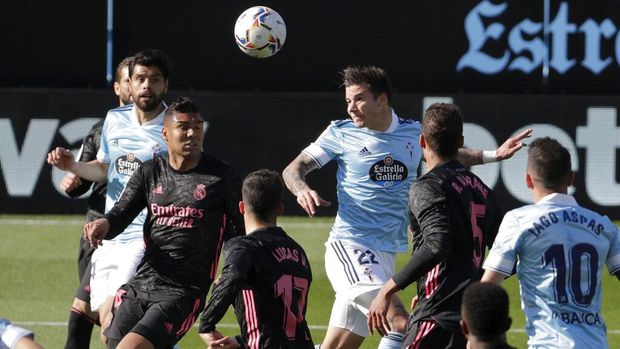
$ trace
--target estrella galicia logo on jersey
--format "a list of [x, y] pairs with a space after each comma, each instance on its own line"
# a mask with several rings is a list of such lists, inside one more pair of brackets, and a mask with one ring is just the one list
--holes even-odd
[[204, 184], [198, 184], [195, 189], [193, 193], [194, 198], [197, 200], [201, 200], [205, 198], [206, 196], [206, 185]]
[[383, 160], [379, 161], [372, 165], [369, 171], [369, 176], [372, 181], [384, 187], [390, 187], [400, 183], [406, 179], [408, 175], [408, 171], [405, 164], [388, 155]]
[[120, 156], [122, 157], [117, 158], [115, 163], [117, 172], [124, 175], [131, 176], [143, 163], [132, 153], [130, 153], [125, 156]]

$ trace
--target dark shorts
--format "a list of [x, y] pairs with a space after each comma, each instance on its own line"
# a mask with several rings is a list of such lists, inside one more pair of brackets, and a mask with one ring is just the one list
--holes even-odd
[[149, 340], [156, 349], [171, 349], [185, 334], [189, 330], [204, 307], [204, 297], [194, 297], [174, 294], [152, 293], [146, 293], [126, 284], [118, 290], [114, 300], [113, 317], [112, 323], [105, 333], [108, 338], [119, 341], [127, 334], [131, 332], [139, 334]]
[[414, 322], [410, 320], [407, 325], [407, 331], [401, 348], [412, 349], [465, 349], [468, 342], [460, 330], [451, 330], [443, 328], [435, 321], [431, 319], [421, 320]]
[[80, 240], [80, 247], [78, 257], [78, 273], [80, 284], [75, 293], [75, 298], [79, 299], [85, 302], [90, 303], [90, 288], [91, 266], [91, 258], [93, 253], [95, 249], [91, 247], [82, 237]]

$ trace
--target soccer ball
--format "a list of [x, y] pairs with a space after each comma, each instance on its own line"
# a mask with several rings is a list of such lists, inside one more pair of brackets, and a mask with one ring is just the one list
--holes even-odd
[[235, 25], [234, 31], [236, 42], [239, 47], [242, 51], [250, 56], [258, 58], [264, 58], [272, 56], [280, 50], [285, 42], [286, 34], [286, 27], [282, 18], [276, 11], [264, 6], [255, 6], [244, 11], [238, 18]]

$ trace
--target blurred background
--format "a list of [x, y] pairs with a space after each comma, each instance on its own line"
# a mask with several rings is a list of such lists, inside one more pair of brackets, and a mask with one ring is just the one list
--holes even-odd
[[[46, 153], [55, 146], [77, 148], [91, 125], [117, 103], [108, 74], [123, 58], [150, 47], [164, 50], [173, 62], [167, 101], [184, 94], [196, 100], [208, 122], [205, 143], [206, 151], [233, 164], [243, 176], [253, 170], [266, 167], [281, 171], [303, 148], [316, 139], [330, 120], [347, 118], [339, 71], [349, 65], [378, 65], [388, 70], [395, 92], [393, 107], [399, 116], [420, 121], [424, 108], [434, 101], [452, 101], [459, 105], [465, 117], [465, 139], [467, 147], [493, 149], [508, 137], [527, 127], [533, 127], [535, 137], [553, 136], [570, 150], [577, 176], [573, 193], [581, 204], [620, 220], [620, 127], [618, 123], [620, 68], [620, 2], [612, 0], [416, 1], [261, 1], [159, 1], [137, 0], [61, 1], [22, 0], [3, 3], [0, 19], [0, 213], [82, 213], [86, 202], [66, 198], [56, 186], [63, 173], [45, 164]], [[286, 21], [287, 35], [283, 49], [272, 58], [258, 59], [244, 55], [237, 47], [232, 32], [238, 14], [255, 4], [273, 7]], [[496, 191], [501, 204], [508, 210], [531, 200], [524, 184], [526, 151], [508, 161], [476, 167], [475, 171]], [[319, 175], [312, 173], [308, 180], [326, 199], [335, 202], [334, 163]], [[286, 215], [302, 215], [292, 196], [287, 194]], [[321, 210], [322, 215], [335, 215], [336, 205]]]

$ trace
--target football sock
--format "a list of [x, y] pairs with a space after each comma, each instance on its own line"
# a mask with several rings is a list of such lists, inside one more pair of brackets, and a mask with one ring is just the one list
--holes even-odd
[[378, 349], [400, 349], [404, 338], [404, 334], [397, 332], [389, 331], [386, 336], [382, 337], [377, 348]]
[[68, 324], [68, 334], [65, 349], [74, 349], [89, 348], [92, 332], [94, 325], [94, 320], [90, 319], [87, 315], [72, 309]]
[[317, 344], [313, 347], [316, 349], [320, 349], [320, 344]]

